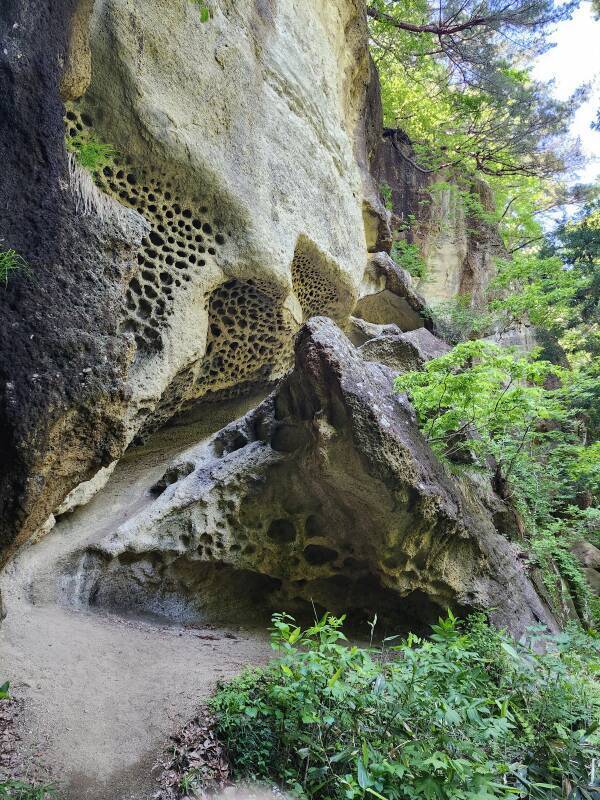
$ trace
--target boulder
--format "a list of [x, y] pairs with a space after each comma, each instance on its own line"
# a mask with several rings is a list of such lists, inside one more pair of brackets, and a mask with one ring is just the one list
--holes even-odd
[[600, 596], [600, 550], [589, 542], [585, 541], [580, 541], [571, 548], [571, 552], [575, 555], [581, 565], [584, 575], [592, 593], [596, 596]]
[[74, 568], [77, 601], [108, 607], [144, 610], [185, 619], [206, 616], [210, 604], [222, 613], [253, 602], [290, 610], [315, 605], [356, 615], [377, 613], [397, 626], [427, 624], [448, 606], [460, 612], [489, 609], [493, 621], [519, 636], [530, 624], [543, 623], [555, 630], [555, 622], [531, 585], [517, 548], [495, 530], [489, 505], [480, 500], [476, 486], [448, 475], [419, 432], [413, 409], [404, 396], [393, 393], [393, 371], [378, 363], [368, 362], [331, 320], [317, 316], [303, 326], [295, 342], [295, 367], [270, 396], [254, 410], [197, 447], [183, 454], [156, 489], [162, 493], [150, 506], [85, 554]]
[[572, 553], [576, 556], [582, 567], [600, 570], [600, 549], [589, 542], [585, 541], [580, 541], [571, 548]]
[[358, 300], [352, 315], [368, 322], [381, 325], [395, 324], [403, 331], [413, 330], [424, 326], [431, 327], [425, 299], [414, 288], [411, 275], [401, 267], [385, 252], [370, 253], [366, 269], [363, 274]]
[[419, 328], [412, 331], [404, 332], [392, 332], [387, 329], [378, 336], [367, 341], [360, 347], [359, 351], [365, 360], [381, 363], [387, 366], [397, 373], [419, 370], [430, 360], [448, 353], [451, 349], [448, 344], [435, 336], [425, 328]]

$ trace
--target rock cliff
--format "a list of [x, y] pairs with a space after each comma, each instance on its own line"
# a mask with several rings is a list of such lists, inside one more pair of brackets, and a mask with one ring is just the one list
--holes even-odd
[[[176, 618], [203, 619], [216, 602], [220, 616], [235, 618], [255, 593], [267, 607], [293, 609], [313, 601], [328, 609], [373, 614], [416, 627], [434, 621], [445, 607], [461, 611], [491, 609], [492, 619], [518, 636], [529, 626], [541, 622], [553, 626], [552, 617], [532, 589], [520, 563], [517, 549], [495, 530], [491, 515], [474, 483], [449, 479], [418, 430], [407, 398], [393, 394], [391, 369], [365, 359], [330, 319], [314, 317], [301, 329], [296, 341], [295, 368], [257, 409], [222, 430], [204, 445], [188, 451], [170, 467], [156, 488], [163, 493], [151, 506], [85, 554], [75, 570], [80, 593], [78, 601], [104, 607], [148, 611]], [[495, 513], [502, 512], [497, 499]]]
[[[212, 3], [210, 21], [202, 23], [196, 3], [148, 0], [133, 7], [124, 0], [62, 0], [55, 12], [36, 13], [25, 0], [10, 0], [0, 12], [6, 46], [0, 56], [7, 89], [0, 141], [5, 159], [1, 244], [19, 251], [30, 267], [0, 291], [2, 338], [1, 378], [2, 481], [0, 545], [21, 541], [42, 527], [72, 489], [117, 459], [134, 436], [160, 426], [185, 405], [207, 396], [216, 398], [281, 378], [291, 362], [291, 337], [305, 318], [322, 312], [343, 323], [364, 286], [366, 247], [362, 212], [365, 193], [373, 193], [366, 152], [365, 110], [371, 76], [364, 11], [360, 0], [282, 4], [265, 0]], [[112, 149], [94, 178], [65, 149], [93, 143]]]
[[449, 170], [432, 171], [422, 168], [417, 162], [410, 141], [402, 131], [386, 129], [373, 157], [372, 170], [379, 187], [389, 187], [390, 195], [391, 226], [393, 239], [417, 244], [425, 262], [425, 275], [417, 281], [417, 288], [430, 303], [449, 300], [459, 295], [470, 295], [474, 307], [481, 304], [490, 281], [495, 276], [495, 258], [505, 254], [497, 228], [487, 220], [486, 215], [493, 211], [493, 198], [489, 186], [482, 180], [473, 181], [466, 186], [461, 185]]
[[[554, 625], [519, 564], [518, 552], [493, 527], [506, 513], [498, 498], [448, 476], [424, 443], [407, 402], [392, 395], [393, 371], [413, 368], [446, 348], [428, 332], [424, 300], [407, 273], [388, 256], [392, 232], [378, 192], [384, 178], [392, 190], [396, 227], [431, 187], [396, 134], [381, 141], [381, 113], [362, 0], [214, 0], [204, 22], [196, 3], [185, 0], [62, 0], [39, 12], [24, 0], [9, 0], [0, 11], [5, 112], [0, 121], [0, 150], [4, 165], [0, 246], [20, 253], [24, 267], [0, 288], [0, 560], [6, 560], [17, 545], [50, 531], [55, 517], [86, 501], [100, 488], [127, 447], [199, 403], [214, 404], [250, 391], [276, 389], [257, 409], [175, 464], [162, 483], [178, 479], [141, 517], [84, 557], [82, 601], [118, 605], [127, 602], [169, 614], [225, 602], [224, 575], [237, 595], [248, 578], [258, 599], [315, 600], [331, 607], [385, 608], [392, 614], [409, 612], [424, 622], [444, 604], [463, 609], [494, 607], [497, 620], [517, 632], [536, 620]], [[484, 288], [491, 269], [492, 229], [471, 233], [463, 212], [444, 194], [423, 218], [423, 244], [431, 271], [427, 299]], [[485, 187], [474, 187], [485, 203]]]

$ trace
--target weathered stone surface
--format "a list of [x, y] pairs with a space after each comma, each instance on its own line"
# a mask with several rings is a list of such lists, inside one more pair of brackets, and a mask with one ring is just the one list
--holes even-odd
[[403, 333], [399, 329], [394, 333], [387, 330], [378, 336], [367, 341], [358, 349], [365, 360], [381, 363], [398, 373], [421, 369], [426, 362], [448, 353], [451, 349], [449, 345], [435, 336], [425, 327]]
[[474, 485], [460, 485], [446, 474], [421, 436], [407, 398], [393, 394], [391, 369], [367, 361], [331, 321], [320, 317], [307, 322], [296, 339], [296, 368], [261, 405], [196, 449], [188, 450], [168, 473], [158, 490], [165, 489], [152, 505], [83, 557], [76, 569], [79, 600], [112, 607], [138, 608], [180, 617], [202, 615], [209, 595], [239, 603], [256, 601], [290, 609], [311, 600], [330, 609], [373, 612], [413, 625], [429, 621], [441, 608], [490, 609], [494, 620], [517, 634], [534, 622], [555, 623], [529, 583], [516, 547], [497, 533]]
[[60, 83], [60, 92], [63, 100], [77, 100], [86, 92], [91, 80], [91, 52], [89, 38], [89, 27], [93, 4], [93, 0], [78, 0], [71, 16], [67, 51]]
[[600, 550], [589, 542], [585, 541], [580, 541], [572, 547], [572, 551], [583, 567], [600, 570]]
[[102, 220], [77, 211], [77, 200], [72, 191], [64, 145], [64, 128], [59, 94], [60, 66], [65, 60], [73, 1], [39, 5], [17, 0], [7, 0], [0, 9], [0, 71], [2, 75], [2, 113], [0, 117], [0, 160], [2, 164], [0, 231], [0, 248], [13, 248], [27, 261], [28, 269], [12, 275], [0, 288], [0, 563], [9, 554], [8, 545], [23, 540], [42, 524], [73, 487], [118, 456], [127, 439], [122, 422], [127, 404], [126, 371], [132, 355], [130, 343], [117, 335], [122, 292], [133, 266], [133, 254], [144, 233], [144, 222], [136, 213], [113, 203]]
[[[364, 110], [378, 108], [362, 0], [310, 0], [309, 4], [214, 0], [209, 21], [202, 24], [195, 2], [99, 0], [92, 9], [88, 0], [60, 0], [50, 8], [35, 9], [25, 0], [7, 0], [0, 11], [3, 47], [0, 60], [5, 77], [0, 142], [3, 170], [0, 246], [16, 248], [31, 266], [31, 276], [16, 275], [0, 291], [0, 550], [42, 528], [70, 492], [120, 456], [129, 442], [205, 396], [217, 399], [275, 381], [291, 365], [293, 336], [305, 318], [322, 313], [344, 322], [355, 305], [363, 277], [367, 249], [362, 202], [378, 203], [368, 166], [376, 137]], [[102, 192], [65, 151], [65, 141], [93, 135], [117, 148], [118, 156], [97, 176]]]
[[[391, 223], [394, 239], [406, 239], [408, 229], [409, 240], [418, 244], [427, 267], [427, 275], [418, 281], [417, 287], [430, 304], [452, 299], [459, 294], [470, 294], [475, 307], [481, 304], [490, 281], [495, 274], [495, 257], [504, 255], [503, 245], [496, 227], [478, 215], [469, 211], [451, 173], [446, 171], [433, 172], [418, 166], [409, 138], [400, 130], [386, 129], [372, 166], [374, 175], [379, 184], [386, 183], [391, 189], [393, 209]], [[473, 207], [479, 205], [484, 212], [493, 211], [493, 199], [490, 188], [484, 181], [473, 181], [467, 190], [472, 195]], [[439, 187], [432, 191], [432, 186], [437, 183]]]
[[589, 542], [585, 541], [577, 542], [572, 548], [572, 551], [579, 561], [582, 567], [587, 582], [594, 595], [600, 596], [600, 550]]
[[363, 274], [358, 301], [352, 314], [371, 323], [383, 325], [395, 324], [403, 331], [413, 330], [430, 324], [426, 311], [426, 301], [415, 289], [410, 274], [402, 268], [385, 252], [369, 254], [367, 266]]
[[365, 109], [371, 76], [363, 0], [312, 0], [307, 4], [220, 0], [211, 4], [211, 19], [203, 23], [193, 2], [174, 5], [168, 0], [146, 0], [133, 6], [126, 0], [102, 0], [95, 4], [91, 28], [92, 78], [88, 92], [67, 114], [69, 136], [96, 135], [113, 145], [120, 154], [101, 177], [103, 190], [144, 215], [152, 227], [139, 254], [139, 266], [125, 293], [121, 332], [137, 349], [130, 375], [132, 393], [127, 422], [132, 431], [157, 427], [177, 411], [206, 395], [215, 396], [279, 378], [291, 364], [291, 340], [303, 319], [319, 313], [343, 321], [353, 308], [364, 270], [366, 244], [362, 216], [363, 191], [371, 191]]

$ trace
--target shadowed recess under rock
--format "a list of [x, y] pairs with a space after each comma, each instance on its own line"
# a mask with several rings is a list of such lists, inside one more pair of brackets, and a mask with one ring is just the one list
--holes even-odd
[[537, 621], [554, 627], [554, 621], [534, 591], [517, 557], [517, 549], [495, 530], [490, 511], [475, 482], [458, 482], [446, 473], [421, 436], [410, 404], [392, 391], [393, 372], [382, 364], [367, 362], [331, 320], [318, 317], [305, 324], [297, 337], [295, 369], [259, 407], [181, 456], [156, 487], [161, 495], [146, 509], [101, 542], [74, 568], [78, 578], [72, 595], [76, 601], [111, 608], [127, 607], [178, 619], [200, 618], [276, 608], [296, 609], [312, 602], [335, 611], [351, 609], [364, 616], [376, 613], [399, 624], [417, 625], [430, 622], [443, 607], [465, 610], [491, 608], [494, 620], [517, 633]]

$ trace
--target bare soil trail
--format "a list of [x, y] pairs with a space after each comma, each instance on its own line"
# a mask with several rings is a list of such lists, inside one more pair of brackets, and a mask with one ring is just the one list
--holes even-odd
[[206, 437], [245, 411], [252, 403], [230, 402], [218, 408], [218, 415], [198, 422], [191, 420], [159, 432], [144, 446], [130, 449], [119, 464], [105, 488], [85, 506], [60, 519], [53, 531], [38, 543], [23, 549], [0, 577], [8, 615], [0, 629], [0, 681], [10, 679], [14, 697], [23, 701], [24, 709], [19, 718], [24, 770], [32, 775], [46, 774], [56, 781], [65, 800], [150, 800], [157, 789], [150, 771], [171, 734], [192, 715], [214, 688], [217, 681], [239, 673], [246, 665], [266, 662], [271, 652], [264, 628], [187, 627], [154, 619], [129, 618], [105, 612], [75, 607], [64, 602], [65, 582], [60, 579], [75, 556], [152, 501], [151, 488], [173, 456]]

